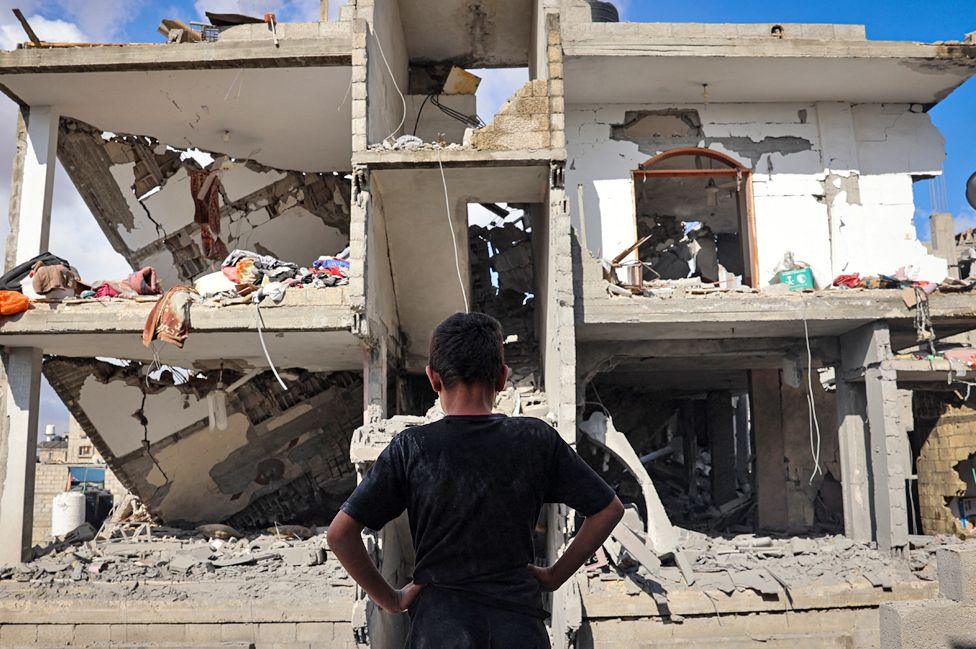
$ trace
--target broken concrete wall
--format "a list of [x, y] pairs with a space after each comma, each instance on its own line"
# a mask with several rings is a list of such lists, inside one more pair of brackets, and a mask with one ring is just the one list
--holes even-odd
[[472, 132], [470, 143], [473, 148], [484, 150], [532, 150], [548, 148], [551, 142], [549, 117], [550, 113], [549, 90], [549, 82], [540, 79], [528, 82], [499, 109], [491, 123]]
[[400, 93], [407, 94], [409, 83], [409, 62], [398, 0], [357, 0], [358, 17], [367, 21], [369, 28], [366, 38], [366, 85], [354, 85], [352, 91], [353, 100], [365, 100], [368, 94], [367, 117], [367, 144], [378, 144], [391, 135], [395, 137], [404, 133], [400, 125], [405, 123], [405, 105]]
[[358, 188], [357, 208], [363, 212], [365, 219], [366, 243], [365, 241], [366, 297], [366, 312], [372, 338], [386, 337], [389, 348], [393, 350], [394, 358], [402, 355], [399, 349], [400, 325], [397, 307], [393, 273], [390, 260], [387, 230], [387, 220], [380, 192], [371, 192], [368, 183], [369, 174], [364, 171], [357, 176], [362, 184]]
[[[919, 265], [931, 279], [940, 279], [945, 269], [916, 240], [912, 225], [913, 207], [910, 184], [914, 175], [939, 173], [943, 142], [926, 114], [916, 113], [910, 105], [868, 105], [848, 107], [847, 125], [826, 108], [820, 120], [820, 104], [701, 104], [684, 106], [571, 105], [566, 118], [569, 187], [583, 184], [588, 249], [604, 258], [611, 258], [636, 241], [632, 171], [656, 154], [679, 147], [705, 147], [725, 153], [753, 171], [753, 188], [760, 286], [768, 283], [786, 251], [812, 266], [818, 286], [827, 286], [837, 272], [892, 273], [902, 266]], [[835, 150], [843, 145], [852, 152], [846, 158], [859, 161], [841, 163]], [[863, 256], [866, 247], [877, 252]], [[846, 191], [855, 185], [859, 191]]]
[[918, 496], [923, 534], [973, 534], [973, 523], [969, 522], [964, 525], [961, 519], [960, 502], [966, 500], [966, 511], [972, 512], [976, 503], [976, 476], [973, 468], [976, 462], [976, 406], [972, 400], [964, 401], [957, 394], [915, 391], [913, 402], [915, 428], [912, 437], [917, 456]]
[[[194, 150], [172, 149], [149, 137], [105, 134], [74, 120], [62, 120], [59, 157], [111, 244], [133, 267], [154, 266], [164, 287], [189, 282], [202, 273], [212, 269], [214, 261], [203, 257], [198, 224], [194, 224], [194, 204], [190, 189], [190, 173], [214, 165], [214, 155]], [[220, 179], [221, 240], [230, 248], [242, 247], [304, 265], [324, 254], [336, 254], [348, 244], [350, 191], [348, 179], [337, 173], [306, 173], [275, 170], [249, 162], [228, 162], [221, 166]], [[89, 281], [117, 278], [84, 277]]]
[[[353, 373], [313, 373], [298, 369], [281, 372], [290, 390], [284, 391], [269, 371], [247, 379], [241, 372], [223, 370], [225, 384], [236, 387], [227, 395], [227, 429], [209, 429], [207, 394], [217, 386], [221, 371], [200, 374], [192, 372], [180, 380], [168, 369], [156, 380], [145, 378], [147, 368], [136, 363], [123, 366], [95, 360], [51, 358], [45, 362], [45, 375], [121, 482], [144, 502], [152, 514], [169, 523], [191, 523], [229, 520], [245, 528], [289, 521], [312, 512], [324, 518], [337, 507], [355, 484], [354, 471], [347, 458], [349, 438], [361, 419], [361, 376]], [[246, 382], [234, 386], [242, 376]]]

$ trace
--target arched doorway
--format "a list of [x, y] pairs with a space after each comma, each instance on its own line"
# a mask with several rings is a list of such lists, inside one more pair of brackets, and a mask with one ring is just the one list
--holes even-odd
[[670, 280], [699, 277], [703, 283], [729, 288], [740, 285], [753, 286], [757, 273], [750, 170], [729, 156], [708, 149], [678, 148], [660, 154], [650, 159], [633, 172], [635, 209], [639, 245], [637, 249], [643, 281]]

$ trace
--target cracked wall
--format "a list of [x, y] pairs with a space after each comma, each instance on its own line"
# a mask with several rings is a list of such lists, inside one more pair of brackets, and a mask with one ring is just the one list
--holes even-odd
[[224, 370], [225, 385], [245, 380], [227, 395], [227, 430], [209, 429], [207, 394], [218, 384], [220, 372], [192, 373], [189, 379], [177, 378], [170, 369], [154, 380], [145, 379], [146, 368], [137, 362], [123, 366], [96, 360], [52, 358], [45, 361], [44, 374], [121, 482], [142, 500], [156, 517], [169, 524], [206, 523], [231, 519], [250, 527], [304, 520], [307, 515], [323, 521], [334, 512], [355, 485], [355, 473], [348, 459], [349, 438], [361, 419], [362, 378], [357, 372], [315, 373], [296, 368], [281, 372], [289, 389], [283, 391], [269, 371], [248, 378], [233, 370]]
[[[827, 286], [838, 273], [889, 274], [904, 266], [915, 266], [927, 278], [938, 280], [945, 276], [945, 264], [928, 254], [914, 233], [913, 177], [941, 174], [944, 141], [920, 107], [905, 104], [855, 105], [824, 102], [808, 104], [718, 104], [673, 106], [643, 105], [570, 105], [566, 118], [568, 186], [583, 185], [588, 250], [600, 257], [611, 258], [636, 241], [631, 172], [654, 155], [678, 147], [705, 147], [727, 154], [752, 170], [760, 286], [767, 284], [786, 251], [812, 265], [818, 286]], [[578, 223], [580, 208], [577, 204], [573, 222]]]
[[215, 265], [202, 254], [199, 226], [194, 223], [194, 203], [190, 188], [190, 173], [202, 169], [220, 169], [220, 237], [231, 250], [238, 246], [305, 265], [322, 254], [335, 254], [348, 245], [350, 212], [350, 182], [339, 173], [310, 173], [275, 170], [250, 162], [234, 161], [200, 151], [172, 149], [148, 137], [103, 133], [76, 120], [63, 119], [58, 156], [112, 245], [133, 267], [154, 266], [165, 287], [188, 282]]

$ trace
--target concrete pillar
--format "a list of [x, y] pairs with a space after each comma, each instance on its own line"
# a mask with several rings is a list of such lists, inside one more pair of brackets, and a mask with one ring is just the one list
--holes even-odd
[[31, 546], [34, 498], [34, 480], [36, 464], [36, 437], [39, 401], [41, 354], [40, 350], [25, 348], [14, 348], [3, 354], [3, 398], [7, 416], [0, 433], [0, 525], [0, 565], [17, 563], [29, 560], [28, 551]]
[[865, 424], [866, 414], [866, 400], [863, 385], [846, 381], [840, 378], [838, 370], [838, 379], [836, 383], [836, 394], [837, 414], [845, 535], [853, 540], [866, 542], [872, 540], [872, 519], [868, 459], [868, 438]]
[[387, 417], [388, 409], [388, 367], [387, 338], [384, 333], [371, 347], [366, 349], [364, 363], [364, 423], [371, 423]]
[[735, 454], [736, 474], [739, 484], [745, 484], [749, 482], [751, 455], [750, 414], [750, 407], [748, 394], [742, 394], [737, 397], [735, 408]]
[[712, 468], [710, 476], [711, 480], [712, 501], [717, 507], [734, 499], [737, 495], [737, 483], [735, 469], [735, 447], [734, 414], [732, 406], [732, 398], [730, 392], [721, 391], [708, 393], [706, 402], [707, 426]]
[[329, 0], [320, 0], [320, 21], [325, 22], [329, 21]]
[[[4, 352], [0, 392], [6, 417], [0, 420], [0, 563], [15, 563], [28, 559], [33, 519], [33, 505], [41, 363], [42, 355], [40, 349], [14, 348]], [[59, 118], [58, 112], [50, 107], [31, 107], [27, 121], [24, 156], [19, 176], [14, 174], [11, 195], [19, 193], [19, 203], [12, 205], [19, 210], [9, 218], [12, 225], [16, 224], [15, 263], [25, 262], [48, 248]]]
[[787, 474], [786, 467], [780, 370], [750, 370], [750, 402], [753, 406], [752, 412], [756, 467], [755, 465], [757, 491], [758, 521], [760, 527], [768, 529], [785, 529], [788, 525]]
[[18, 263], [29, 259], [48, 249], [54, 175], [56, 162], [59, 115], [56, 109], [49, 107], [31, 107], [28, 118], [26, 150], [20, 183], [20, 196], [19, 229], [16, 245]]
[[949, 276], [959, 279], [958, 257], [956, 249], [955, 232], [955, 226], [952, 213], [937, 213], [929, 217], [930, 225], [932, 254], [946, 260], [949, 266]]
[[908, 544], [908, 520], [906, 484], [909, 447], [902, 419], [902, 401], [897, 385], [895, 371], [885, 364], [892, 356], [889, 328], [885, 322], [874, 322], [841, 337], [841, 349], [843, 376], [838, 379], [850, 378], [851, 373], [863, 376], [868, 429], [870, 482], [876, 541], [883, 550], [901, 551]]
[[695, 475], [695, 465], [698, 455], [696, 400], [685, 400], [681, 402], [678, 422], [682, 440], [682, 445], [685, 473], [688, 485], [688, 494], [691, 499], [697, 498], [698, 487]]
[[16, 265], [17, 238], [19, 231], [19, 223], [21, 199], [21, 183], [27, 148], [27, 134], [26, 109], [17, 110], [16, 150], [12, 166], [11, 186], [8, 217], [9, 229], [6, 240], [4, 266], [4, 272], [8, 271]]

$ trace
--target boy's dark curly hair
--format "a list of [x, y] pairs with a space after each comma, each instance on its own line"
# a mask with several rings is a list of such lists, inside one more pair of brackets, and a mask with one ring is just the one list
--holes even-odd
[[504, 369], [503, 331], [499, 322], [493, 317], [480, 313], [456, 313], [437, 326], [432, 335], [429, 352], [429, 366], [439, 374], [445, 387], [449, 388], [458, 383], [473, 384], [481, 383], [494, 386], [503, 375]]

